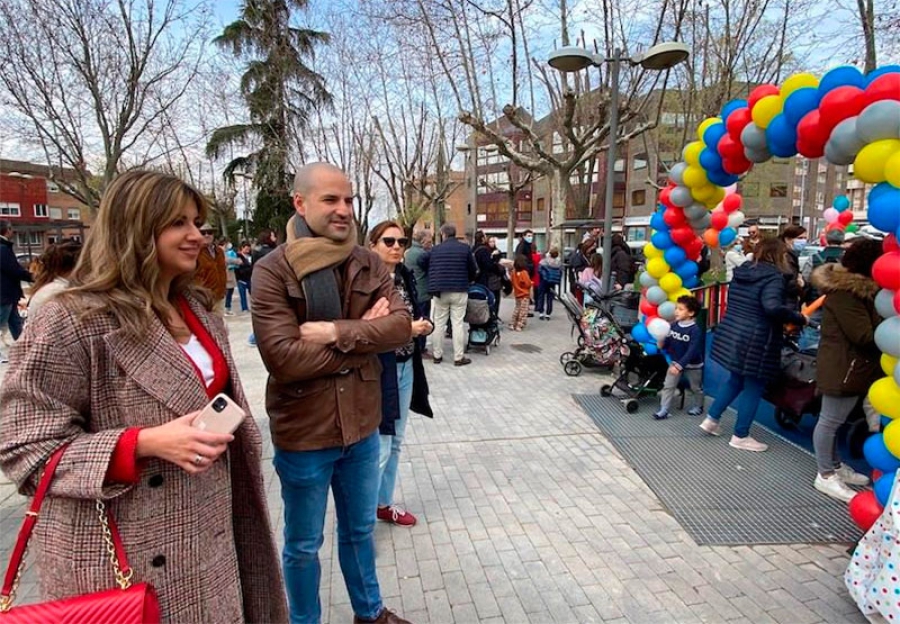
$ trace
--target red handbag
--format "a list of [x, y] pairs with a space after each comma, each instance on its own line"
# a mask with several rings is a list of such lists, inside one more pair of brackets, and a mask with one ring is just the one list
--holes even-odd
[[41, 603], [12, 607], [22, 571], [22, 564], [32, 532], [37, 521], [40, 509], [60, 460], [66, 447], [64, 446], [53, 454], [47, 464], [21, 528], [6, 573], [0, 597], [0, 624], [24, 624], [49, 623], [82, 624], [158, 624], [161, 618], [159, 604], [155, 589], [148, 583], [132, 583], [133, 571], [130, 567], [117, 529], [112, 517], [108, 516], [104, 503], [98, 500], [96, 506], [106, 544], [106, 548], [118, 588]]

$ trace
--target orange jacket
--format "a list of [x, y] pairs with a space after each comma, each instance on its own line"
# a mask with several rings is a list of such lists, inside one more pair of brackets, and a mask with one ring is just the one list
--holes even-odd
[[532, 281], [526, 270], [513, 272], [512, 281], [515, 297], [516, 299], [530, 297], [530, 293], [532, 286]]
[[215, 258], [211, 255], [206, 247], [202, 248], [198, 257], [197, 266], [194, 282], [208, 289], [212, 292], [215, 302], [225, 297], [226, 287], [226, 265], [224, 252], [217, 244], [215, 247]]

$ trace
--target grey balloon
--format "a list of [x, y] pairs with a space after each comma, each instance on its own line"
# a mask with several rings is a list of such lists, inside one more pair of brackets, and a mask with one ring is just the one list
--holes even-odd
[[703, 205], [699, 203], [695, 202], [688, 207], [684, 208], [684, 212], [689, 221], [693, 221], [701, 218], [708, 213], [708, 209]]
[[762, 149], [751, 149], [745, 146], [744, 152], [747, 159], [754, 163], [762, 163], [768, 161], [772, 156], [764, 146]]
[[879, 324], [875, 332], [875, 341], [877, 346], [883, 353], [887, 353], [895, 357], [900, 357], [900, 316], [892, 316]]
[[659, 305], [664, 302], [667, 301], [668, 297], [667, 293], [663, 289], [658, 286], [651, 286], [647, 291], [646, 296], [647, 300], [655, 305]]
[[885, 319], [896, 316], [898, 314], [893, 305], [894, 291], [883, 289], [877, 293], [875, 300], [875, 306], [878, 313], [881, 317]]
[[761, 149], [765, 149], [767, 144], [764, 130], [760, 129], [752, 123], [748, 123], [743, 130], [741, 134], [741, 142], [745, 149], [751, 149], [756, 150]]
[[850, 153], [838, 147], [831, 140], [825, 145], [824, 156], [827, 161], [835, 165], [849, 165], [854, 162], [856, 153]]
[[650, 275], [648, 272], [644, 271], [639, 278], [640, 283], [643, 287], [648, 288], [658, 285], [658, 280]]
[[700, 218], [695, 220], [691, 220], [691, 225], [695, 230], [698, 229], [705, 230], [710, 227], [711, 221], [711, 215], [708, 210]]
[[694, 202], [690, 189], [684, 186], [677, 186], [672, 189], [669, 196], [671, 202], [675, 205], [681, 207], [686, 207]]
[[670, 301], [666, 301], [660, 304], [657, 310], [659, 316], [664, 319], [670, 321], [675, 318], [675, 313], [676, 307], [675, 303]]
[[857, 154], [866, 144], [860, 137], [858, 131], [858, 117], [851, 117], [840, 122], [832, 131], [827, 144], [833, 144], [833, 149], [837, 150], [841, 153]]
[[677, 185], [682, 186], [684, 185], [683, 176], [684, 172], [688, 166], [686, 162], [679, 162], [672, 167], [669, 173], [669, 179], [677, 184]]
[[900, 102], [892, 100], [881, 100], [871, 104], [862, 111], [858, 117], [856, 127], [858, 136], [866, 143], [884, 139], [900, 138]]

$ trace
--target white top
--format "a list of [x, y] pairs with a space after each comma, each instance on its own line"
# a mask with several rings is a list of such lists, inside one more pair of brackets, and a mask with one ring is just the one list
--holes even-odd
[[28, 318], [33, 319], [41, 307], [54, 296], [69, 287], [69, 282], [66, 278], [58, 277], [46, 284], [30, 297], [27, 309], [27, 314]]
[[214, 378], [213, 359], [196, 337], [192, 333], [187, 344], [180, 345], [185, 352], [202, 374], [206, 387], [210, 386]]

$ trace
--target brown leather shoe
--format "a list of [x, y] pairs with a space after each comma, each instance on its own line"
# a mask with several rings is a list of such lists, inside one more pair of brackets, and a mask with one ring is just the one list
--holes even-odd
[[354, 624], [365, 624], [369, 623], [374, 624], [412, 624], [409, 621], [402, 618], [388, 609], [384, 607], [383, 609], [377, 618], [373, 620], [365, 620], [355, 615], [353, 620]]

